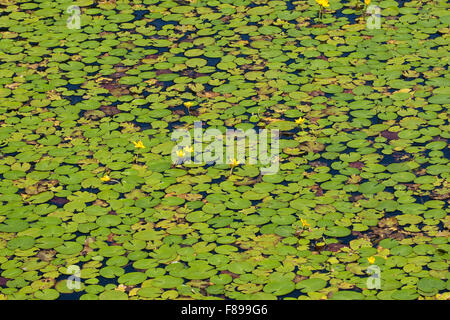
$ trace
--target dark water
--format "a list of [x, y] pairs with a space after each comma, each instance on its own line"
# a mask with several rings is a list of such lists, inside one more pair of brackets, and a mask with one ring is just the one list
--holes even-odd
[[[394, 154], [388, 155], [382, 153], [382, 159], [379, 163], [386, 166], [392, 163], [397, 163], [402, 162]], [[359, 16], [355, 14], [343, 14], [340, 9], [334, 16], [338, 19], [345, 18], [351, 24], [356, 23], [356, 20]], [[178, 25], [177, 21], [165, 21], [161, 19], [156, 19], [149, 22], [159, 30], [166, 25]], [[151, 11], [147, 10], [138, 10], [134, 12], [135, 18], [132, 22], [143, 19]], [[60, 299], [62, 300], [79, 299], [83, 292], [68, 294], [61, 294]], [[71, 95], [66, 97], [74, 105], [83, 101], [83, 97], [78, 95]], [[113, 279], [98, 277], [100, 285], [104, 286], [111, 283], [117, 285], [117, 282]], [[350, 236], [339, 238], [340, 243], [348, 245], [350, 241], [359, 237], [351, 234]], [[135, 121], [132, 122], [143, 130], [151, 129], [151, 124]], [[222, 60], [219, 58], [207, 58], [207, 66], [215, 66]], [[281, 299], [289, 297], [297, 298], [298, 296], [303, 295], [298, 289], [287, 295], [279, 297]], [[429, 196], [415, 196], [417, 203], [423, 203], [431, 199]], [[336, 161], [319, 157], [317, 160], [324, 163], [329, 167]], [[69, 84], [65, 87], [71, 91], [76, 91], [82, 89], [80, 85], [73, 85]], [[147, 47], [144, 49], [155, 49], [160, 54], [168, 51], [169, 48]], [[227, 180], [227, 175], [213, 180], [209, 184], [216, 184]], [[286, 1], [286, 8], [293, 11], [295, 7], [295, 1]], [[372, 124], [382, 123], [382, 120], [375, 116], [368, 118]], [[187, 115], [188, 111], [185, 106], [179, 106], [171, 109], [171, 111], [183, 110]], [[81, 188], [80, 191], [87, 191], [92, 193], [96, 193], [100, 190], [91, 188]], [[174, 81], [165, 81], [163, 84], [163, 90], [173, 85]], [[447, 148], [442, 151], [446, 159], [450, 159], [450, 150]], [[131, 272], [136, 271], [131, 264], [126, 265], [125, 272]], [[214, 87], [205, 83], [205, 91], [214, 91]], [[243, 40], [251, 41], [252, 37], [248, 35], [240, 35]], [[443, 34], [429, 34], [429, 39], [435, 39]], [[180, 125], [182, 123], [170, 123], [169, 130], [173, 130], [176, 125]], [[329, 172], [333, 175], [337, 175], [341, 172], [332, 168]], [[393, 216], [401, 214], [400, 210], [387, 214], [387, 216]], [[186, 40], [190, 33], [185, 33], [178, 41]], [[286, 66], [296, 63], [295, 59], [291, 59], [286, 62]], [[346, 148], [344, 153], [347, 154], [356, 150], [351, 148]], [[349, 112], [347, 121], [350, 122], [355, 119]], [[348, 57], [352, 52], [343, 52], [341, 57]], [[249, 7], [258, 6], [250, 1], [246, 1]], [[404, 6], [407, 1], [397, 1], [400, 7]], [[282, 181], [280, 184], [284, 186], [289, 186], [289, 181]], [[253, 200], [252, 205], [257, 206], [262, 202]], [[402, 76], [404, 80], [413, 81], [416, 79]], [[391, 193], [395, 191], [391, 186], [385, 190]], [[333, 94], [326, 93], [324, 97], [332, 98]], [[441, 231], [444, 227], [442, 221], [438, 226]], [[207, 192], [197, 192], [206, 198]], [[426, 143], [419, 144], [414, 142], [414, 146], [424, 146]], [[248, 25], [260, 25], [255, 22], [249, 22]], [[243, 114], [249, 118], [252, 114], [247, 112]], [[300, 129], [296, 128], [290, 133], [297, 133]], [[85, 236], [85, 234], [80, 233], [76, 233], [75, 236]], [[81, 110], [80, 116], [84, 115], [86, 111]], [[7, 155], [12, 156], [19, 154], [15, 152]], [[100, 64], [95, 62], [89, 65], [95, 66]], [[147, 104], [140, 107], [147, 108], [151, 104]], [[329, 272], [325, 270], [314, 270], [318, 272]], [[372, 83], [370, 81], [365, 84], [371, 87]], [[119, 102], [109, 104], [115, 107]], [[293, 120], [282, 116], [280, 119]], [[143, 91], [144, 97], [150, 93]], [[348, 99], [348, 104], [356, 100]], [[238, 247], [239, 252], [244, 252], [242, 248]], [[289, 139], [289, 136], [284, 136], [283, 139]], [[211, 164], [204, 167], [207, 168], [215, 164]], [[425, 225], [421, 224], [417, 226], [421, 228]], [[59, 280], [66, 279], [62, 275]], [[124, 198], [123, 192], [119, 198]], [[352, 193], [352, 195], [359, 195], [359, 193]], [[425, 168], [429, 164], [423, 164]], [[64, 205], [56, 205], [60, 208]], [[304, 57], [300, 54], [299, 59]], [[425, 80], [419, 79], [422, 83]], [[180, 58], [184, 54], [179, 54]], [[396, 89], [391, 89], [392, 93]], [[307, 171], [311, 172], [310, 167]], [[223, 126], [232, 129], [232, 127]], [[279, 102], [283, 103], [284, 99]], [[374, 138], [366, 138], [369, 140]], [[361, 289], [353, 289], [357, 291]], [[296, 73], [299, 75], [300, 71]]]

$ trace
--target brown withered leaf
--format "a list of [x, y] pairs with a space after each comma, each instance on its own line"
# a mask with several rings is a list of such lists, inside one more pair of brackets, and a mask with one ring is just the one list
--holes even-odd
[[184, 110], [180, 109], [176, 110], [173, 110], [172, 113], [176, 115], [180, 115], [182, 116], [186, 114], [186, 112]]
[[323, 96], [326, 94], [322, 91], [318, 90], [313, 90], [315, 91], [311, 91], [309, 94], [314, 97], [319, 96]]
[[112, 233], [110, 233], [107, 238], [107, 242], [113, 242], [114, 240], [114, 236], [116, 236]]
[[413, 171], [416, 176], [420, 176], [425, 175], [427, 171], [426, 172], [426, 168], [423, 168]]
[[55, 179], [51, 180], [45, 180], [39, 181], [36, 183], [32, 185], [25, 188], [25, 193], [31, 195], [39, 194], [40, 193], [49, 190], [49, 188], [54, 187], [58, 185], [59, 181]]
[[362, 162], [359, 161], [355, 162], [351, 162], [349, 163], [349, 167], [354, 168], [361, 169], [366, 165]]
[[328, 166], [327, 163], [319, 161], [314, 161], [309, 164], [314, 168], [319, 167], [326, 167]]
[[52, 260], [52, 258], [56, 255], [56, 251], [54, 250], [41, 250], [37, 255], [37, 256], [40, 260], [45, 261], [47, 262]]
[[221, 274], [226, 274], [230, 275], [233, 279], [239, 278], [239, 274], [234, 273], [227, 270], [223, 270], [222, 269]]
[[305, 276], [296, 275], [294, 279], [293, 280], [294, 283], [297, 283], [303, 280], [305, 280], [309, 278]]
[[408, 190], [414, 191], [418, 191], [419, 190], [421, 185], [419, 184], [407, 183], [403, 184], [408, 188]]
[[173, 72], [169, 69], [160, 69], [155, 71], [156, 75], [167, 74], [169, 74]]
[[166, 193], [164, 196], [164, 198], [172, 197], [176, 195], [176, 193], [174, 192], [170, 192], [172, 193]]
[[2, 277], [0, 276], [0, 287], [5, 287], [8, 281], [10, 280], [12, 280], [4, 277]]
[[216, 92], [208, 91], [204, 91], [206, 92], [197, 92], [197, 96], [201, 97], [210, 98], [214, 98], [220, 96], [220, 93]]
[[351, 196], [349, 199], [349, 201], [354, 202], [356, 202], [364, 198], [364, 195], [353, 195], [355, 196]]
[[110, 205], [105, 201], [100, 199], [96, 199], [93, 203], [93, 205], [104, 207], [106, 207]]
[[398, 226], [398, 220], [394, 217], [387, 217], [389, 218], [385, 218], [381, 219], [378, 223], [379, 228], [392, 227]]
[[387, 139], [390, 140], [395, 140], [399, 139], [398, 132], [394, 132], [386, 130], [385, 130], [381, 132], [381, 136], [382, 136]]
[[121, 112], [116, 106], [101, 106], [99, 109], [103, 112], [108, 116], [112, 116]]
[[311, 185], [311, 190], [313, 190], [314, 191], [316, 196], [323, 196], [323, 189], [318, 185], [313, 185], [312, 187]]
[[[430, 198], [438, 200], [445, 200], [450, 198], [450, 192], [440, 190], [436, 190], [438, 191], [433, 191], [430, 196]], [[442, 193], [440, 192], [442, 191]]]
[[341, 248], [345, 247], [349, 247], [347, 245], [339, 243], [330, 243], [332, 244], [328, 244], [325, 248], [325, 251], [338, 252]]
[[234, 185], [241, 186], [243, 185], [246, 186], [258, 183], [262, 181], [262, 177], [260, 174], [258, 177], [254, 179], [250, 179], [246, 178], [244, 180], [240, 181], [236, 181]]
[[307, 141], [299, 146], [298, 148], [301, 150], [308, 152], [312, 152], [316, 153], [324, 150], [325, 149], [325, 145], [321, 143], [313, 141]]

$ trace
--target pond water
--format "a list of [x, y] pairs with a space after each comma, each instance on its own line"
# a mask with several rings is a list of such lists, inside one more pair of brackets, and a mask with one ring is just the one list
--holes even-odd
[[[99, 3], [87, 0], [74, 3], [81, 7], [79, 30], [66, 27], [67, 5], [51, 1], [32, 2], [22, 1], [0, 8], [0, 270], [0, 299], [131, 299], [313, 299], [378, 299], [382, 300], [449, 299], [448, 261], [450, 156], [449, 147], [448, 3], [444, 1], [371, 1], [380, 8], [381, 29], [369, 29], [364, 3], [353, 1], [330, 1], [320, 20], [316, 1], [229, 0], [225, 1], [113, 1]], [[203, 129], [280, 129], [279, 171], [272, 175], [262, 175], [261, 164], [173, 164], [171, 135], [177, 128], [193, 129], [195, 121], [201, 121]], [[380, 269], [381, 287], [371, 289], [367, 269], [373, 264]], [[80, 290], [69, 287], [71, 278], [81, 283]], [[70, 266], [80, 267], [81, 274], [68, 272]]]

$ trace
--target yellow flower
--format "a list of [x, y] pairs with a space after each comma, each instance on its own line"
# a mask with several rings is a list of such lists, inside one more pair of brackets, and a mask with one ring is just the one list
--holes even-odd
[[322, 6], [328, 8], [329, 6], [329, 2], [327, 1], [323, 1], [323, 2]]
[[310, 226], [310, 224], [304, 219], [300, 218], [301, 222], [303, 227], [308, 226]]
[[107, 182], [111, 180], [111, 178], [106, 174], [101, 178], [99, 179], [102, 181]]
[[278, 18], [275, 22], [274, 20], [274, 24], [276, 25], [280, 25], [284, 24], [284, 21]]
[[125, 292], [126, 286], [122, 284], [121, 284], [114, 289], [114, 290], [121, 291], [121, 292]]
[[241, 41], [237, 41], [236, 44], [238, 46], [242, 46], [248, 44], [248, 41], [246, 40], [239, 40]]
[[300, 117], [296, 120], [295, 121], [296, 123], [300, 125], [304, 123], [306, 119], [301, 117]]
[[194, 151], [193, 147], [191, 146], [186, 146], [184, 149], [185, 151], [190, 152], [190, 153]]
[[178, 157], [182, 158], [184, 155], [184, 153], [182, 149], [177, 152]]
[[368, 262], [371, 264], [373, 264], [375, 261], [375, 257], [371, 256], [372, 257], [367, 258]]
[[145, 147], [142, 141], [140, 140], [137, 142], [133, 141], [133, 143], [136, 149], [137, 148], [141, 148], [141, 149], [145, 148]]
[[100, 77], [96, 79], [95, 82], [98, 83], [106, 81], [112, 81], [112, 79], [108, 78]]
[[371, 0], [364, 0], [364, 3], [368, 6], [371, 2]]
[[189, 109], [189, 108], [193, 106], [193, 103], [191, 102], [185, 102], [184, 105], [185, 107]]
[[329, 7], [329, 3], [328, 0], [316, 0], [316, 1], [320, 6], [325, 7]]
[[235, 159], [233, 159], [230, 165], [231, 167], [235, 167], [239, 165], [239, 161], [238, 161]]

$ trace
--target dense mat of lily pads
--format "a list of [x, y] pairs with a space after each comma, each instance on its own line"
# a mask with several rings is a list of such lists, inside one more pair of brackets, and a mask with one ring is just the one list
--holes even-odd
[[[447, 1], [372, 1], [381, 11], [381, 29], [367, 29], [364, 2], [330, 0], [323, 12], [315, 1], [223, 0], [172, 1], [142, 0], [131, 1], [1, 0], [0, 15], [0, 299], [449, 299], [449, 137], [449, 6]], [[230, 170], [230, 165], [173, 165], [169, 154], [175, 144], [169, 137], [176, 128], [192, 129], [195, 120], [200, 120], [205, 128], [280, 129], [280, 169], [275, 175], [261, 175], [258, 165], [240, 164]], [[66, 26], [68, 5], [81, 7], [81, 29], [71, 29]], [[381, 288], [367, 288], [369, 265], [380, 267]], [[70, 265], [80, 267], [81, 288], [69, 289]]]

